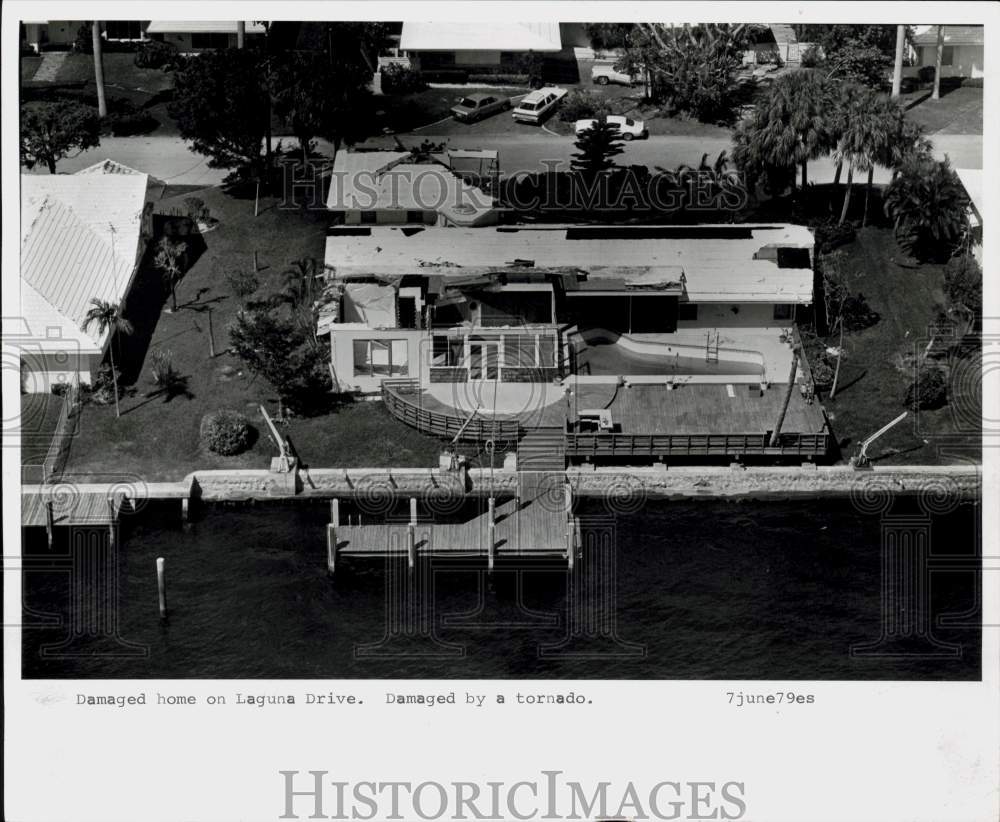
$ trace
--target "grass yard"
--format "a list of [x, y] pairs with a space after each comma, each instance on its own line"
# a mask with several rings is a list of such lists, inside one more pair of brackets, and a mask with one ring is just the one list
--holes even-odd
[[[152, 95], [171, 89], [174, 85], [170, 74], [159, 69], [141, 68], [134, 66], [135, 54], [127, 52], [105, 53], [103, 59], [105, 82], [108, 87], [143, 92]], [[56, 84], [94, 83], [94, 67], [92, 55], [69, 53], [62, 64], [56, 77]]]
[[[845, 247], [844, 269], [858, 273], [854, 288], [864, 294], [869, 306], [881, 316], [873, 327], [845, 335], [845, 352], [836, 399], [821, 398], [845, 459], [857, 452], [860, 442], [905, 410], [904, 395], [914, 376], [899, 364], [905, 355], [922, 354], [930, 339], [929, 328], [945, 305], [943, 265], [913, 263], [898, 247], [888, 228], [867, 228], [859, 231], [856, 241]], [[881, 463], [933, 464], [950, 463], [980, 458], [981, 401], [978, 374], [979, 360], [960, 361], [951, 371], [948, 403], [938, 410], [916, 412], [873, 444], [868, 454]]]
[[[325, 245], [326, 213], [278, 209], [276, 199], [262, 199], [260, 217], [253, 218], [253, 200], [236, 197], [214, 188], [197, 192], [221, 223], [202, 237], [204, 246], [177, 287], [178, 312], [162, 312], [168, 300], [157, 271], [145, 262], [124, 313], [135, 323], [135, 335], [119, 341], [123, 382], [131, 384], [131, 394], [121, 401], [122, 417], [116, 420], [113, 406], [84, 405], [77, 435], [71, 446], [65, 472], [80, 475], [133, 473], [150, 480], [177, 480], [195, 468], [265, 468], [276, 452], [256, 409], [262, 403], [273, 413], [278, 401], [270, 386], [243, 369], [242, 361], [226, 353], [227, 327], [239, 307], [224, 278], [225, 272], [239, 265], [250, 268], [254, 250], [258, 251], [262, 295], [280, 287], [284, 269], [294, 259], [310, 256], [322, 259]], [[293, 420], [286, 429], [304, 462], [316, 466], [352, 466], [388, 464], [418, 466], [436, 465], [440, 445], [390, 418], [379, 403], [351, 403], [323, 417]], [[224, 408], [245, 412], [258, 432], [251, 449], [235, 457], [221, 457], [200, 448], [199, 424], [205, 413]], [[188, 394], [167, 400], [156, 392], [149, 371], [150, 353], [157, 350], [170, 350], [175, 368], [187, 379]], [[184, 191], [158, 201], [159, 214], [183, 206]], [[218, 356], [209, 358], [210, 323]]]
[[44, 461], [53, 436], [63, 403], [63, 398], [51, 394], [21, 394], [20, 440], [22, 465], [41, 465]]
[[923, 125], [928, 133], [953, 134], [983, 134], [983, 88], [960, 86], [943, 92], [939, 100], [933, 100], [926, 91], [921, 93], [923, 99], [906, 112], [908, 118]]

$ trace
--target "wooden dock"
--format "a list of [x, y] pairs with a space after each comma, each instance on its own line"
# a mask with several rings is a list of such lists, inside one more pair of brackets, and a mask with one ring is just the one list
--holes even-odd
[[418, 522], [413, 512], [409, 522], [388, 522], [365, 525], [340, 525], [336, 513], [328, 529], [328, 565], [332, 574], [340, 557], [408, 557], [411, 567], [419, 556], [450, 557], [483, 557], [491, 568], [497, 559], [517, 557], [562, 557], [572, 566], [579, 538], [577, 524], [572, 512], [572, 495], [563, 473], [553, 472], [522, 472], [519, 478], [519, 496], [502, 499], [483, 499], [483, 509], [475, 516], [462, 522]]
[[86, 525], [108, 525], [116, 522], [121, 512], [124, 500], [120, 497], [111, 497], [103, 492], [62, 493], [57, 492], [51, 493], [38, 492], [32, 493], [28, 492], [22, 493], [21, 527], [40, 527]]

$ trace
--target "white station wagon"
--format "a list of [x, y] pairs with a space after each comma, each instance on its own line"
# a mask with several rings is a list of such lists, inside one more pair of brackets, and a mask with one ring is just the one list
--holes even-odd
[[[647, 138], [649, 134], [642, 121], [619, 115], [608, 115], [606, 119], [607, 123], [617, 130], [625, 141]], [[578, 137], [584, 132], [592, 127], [596, 120], [591, 119], [576, 120], [575, 127], [575, 132]]]
[[625, 72], [615, 69], [614, 64], [599, 64], [593, 66], [591, 70], [591, 76], [592, 82], [599, 85], [616, 84], [631, 86], [637, 83], [642, 83], [646, 80], [644, 72], [636, 76], [631, 75]]
[[532, 124], [540, 124], [548, 117], [567, 93], [565, 89], [554, 87], [546, 87], [529, 93], [524, 97], [513, 111], [512, 116], [515, 121]]

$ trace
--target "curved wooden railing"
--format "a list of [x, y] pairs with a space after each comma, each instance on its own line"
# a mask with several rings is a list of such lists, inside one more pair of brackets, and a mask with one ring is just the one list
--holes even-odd
[[518, 439], [522, 432], [518, 420], [496, 420], [486, 417], [463, 417], [428, 409], [409, 398], [420, 393], [419, 383], [415, 380], [383, 380], [381, 387], [382, 399], [390, 413], [397, 419], [425, 434], [445, 439], [471, 442], [484, 442], [488, 440], [512, 441]]

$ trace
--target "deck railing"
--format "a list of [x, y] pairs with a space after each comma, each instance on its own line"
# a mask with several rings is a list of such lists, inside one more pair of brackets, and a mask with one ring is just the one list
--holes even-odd
[[770, 456], [823, 456], [829, 450], [829, 434], [780, 434], [778, 445], [771, 447], [768, 434], [658, 434], [646, 435], [613, 433], [609, 434], [591, 434], [569, 433], [566, 437], [566, 450], [569, 457], [590, 457], [639, 458], [648, 457], [765, 455]]
[[383, 380], [381, 388], [382, 398], [389, 412], [398, 420], [426, 434], [444, 439], [464, 441], [483, 442], [491, 440], [513, 441], [519, 438], [521, 430], [518, 420], [498, 420], [476, 417], [470, 420], [466, 417], [430, 410], [411, 398], [420, 394], [421, 390], [416, 380]]

